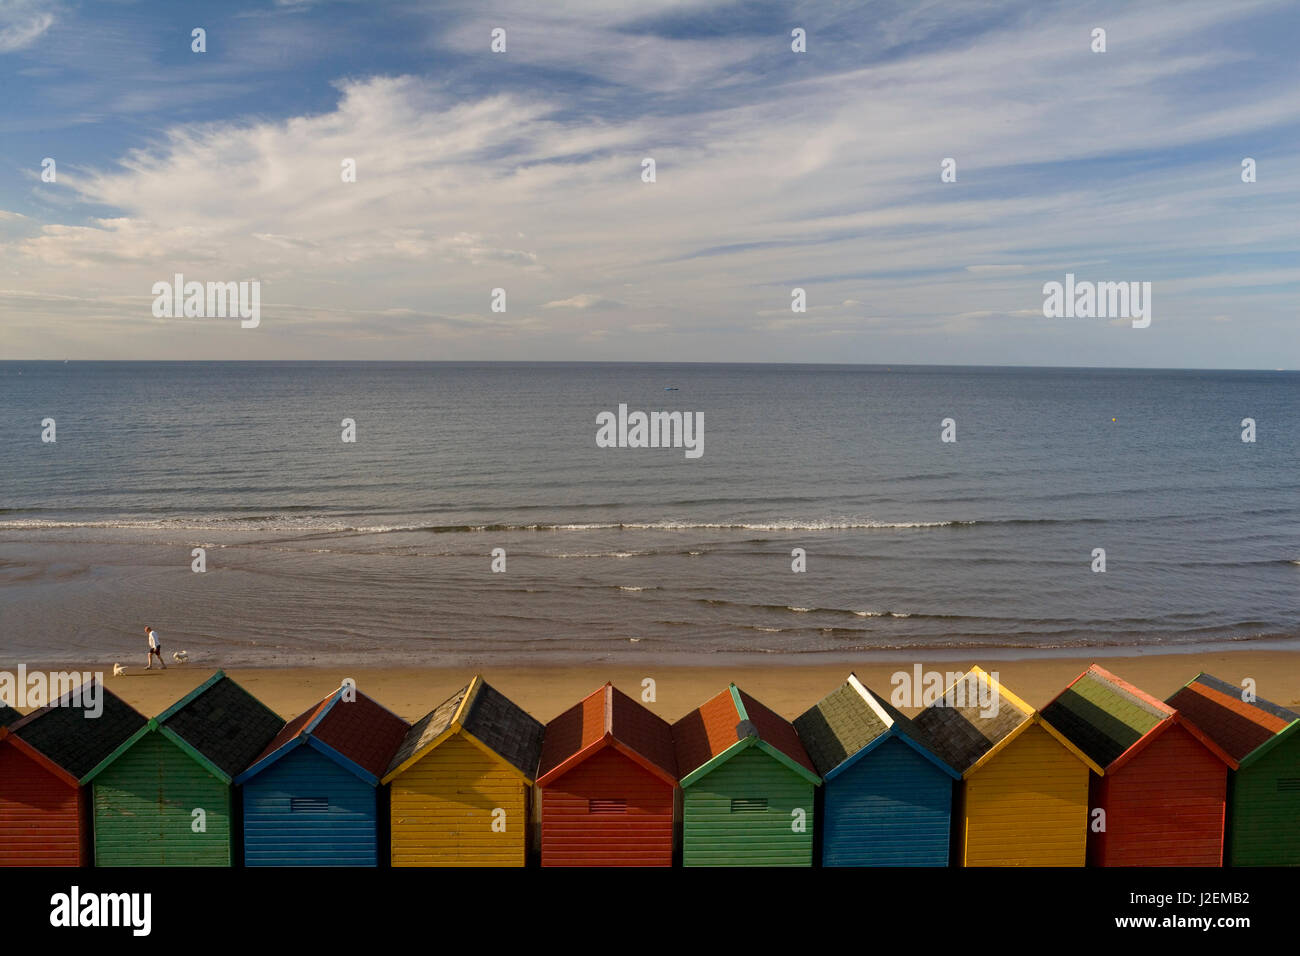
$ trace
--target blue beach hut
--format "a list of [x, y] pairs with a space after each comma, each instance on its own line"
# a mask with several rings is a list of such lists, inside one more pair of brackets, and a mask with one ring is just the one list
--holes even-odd
[[821, 865], [825, 866], [948, 866], [953, 786], [961, 774], [934, 753], [923, 732], [905, 716], [850, 675], [846, 682], [795, 720], [796, 731], [823, 780], [823, 805], [820, 814], [823, 824]]
[[377, 866], [380, 855], [379, 823], [382, 815], [380, 779], [410, 728], [406, 722], [347, 684], [287, 724], [250, 767], [234, 779], [242, 787], [245, 866]]

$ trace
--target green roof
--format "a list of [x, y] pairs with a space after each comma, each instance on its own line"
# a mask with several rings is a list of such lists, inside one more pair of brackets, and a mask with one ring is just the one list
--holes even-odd
[[1042, 716], [1101, 767], [1108, 766], [1163, 722], [1172, 718], [1175, 711], [1094, 664], [1042, 710]]
[[877, 745], [886, 736], [895, 735], [944, 772], [956, 778], [961, 775], [940, 756], [935, 741], [920, 727], [896, 708], [884, 697], [865, 687], [852, 672], [847, 681], [795, 720], [794, 725], [819, 774], [828, 779], [841, 772], [860, 755]]
[[867, 703], [853, 685], [846, 682], [793, 721], [795, 727], [819, 774], [825, 775], [888, 731], [889, 727]]

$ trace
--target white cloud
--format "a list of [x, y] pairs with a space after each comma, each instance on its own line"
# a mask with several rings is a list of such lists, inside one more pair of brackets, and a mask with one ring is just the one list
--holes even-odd
[[[803, 78], [741, 83], [766, 37], [718, 44], [711, 54], [695, 43], [627, 32], [624, 14], [607, 7], [558, 2], [511, 13], [510, 61], [573, 67], [612, 85], [664, 93], [700, 87], [729, 92], [689, 111], [630, 109], [595, 112], [565, 86], [456, 96], [440, 81], [407, 75], [340, 80], [334, 108], [277, 122], [254, 120], [172, 125], [161, 138], [94, 169], [60, 164], [59, 196], [74, 195], [98, 213], [0, 243], [0, 283], [56, 296], [73, 282], [102, 309], [101, 337], [142, 327], [151, 283], [179, 271], [198, 279], [262, 278], [266, 339], [285, 355], [313, 356], [314, 336], [408, 341], [410, 357], [588, 357], [585, 345], [676, 333], [689, 338], [700, 357], [801, 356], [805, 335], [856, 337], [866, 358], [901, 341], [949, 336], [954, 360], [990, 360], [1004, 326], [1021, 336], [1041, 311], [1041, 282], [1087, 266], [1088, 278], [1156, 280], [1161, 312], [1211, 320], [1196, 304], [1202, 291], [1235, 289], [1256, 315], [1279, 309], [1287, 293], [1248, 287], [1297, 281], [1296, 270], [1256, 267], [1243, 258], [1180, 279], [1126, 273], [1134, 260], [1215, 260], [1227, 243], [1244, 251], [1295, 242], [1294, 208], [1300, 187], [1279, 176], [1242, 186], [1230, 162], [1116, 173], [1101, 185], [1082, 179], [1082, 161], [1176, 149], [1234, 136], [1242, 140], [1297, 119], [1294, 88], [1274, 84], [1233, 103], [1176, 92], [1180, 80], [1232, 69], [1244, 54], [1216, 29], [1249, 8], [1191, 4], [1171, 22], [1169, 7], [1111, 15], [1109, 36], [1141, 44], [1144, 55], [1086, 59], [1075, 25], [1048, 19], [1013, 24], [955, 47]], [[1044, 331], [1059, 359], [1071, 360], [1099, 329], [1060, 323]], [[483, 22], [456, 25], [439, 43], [487, 47]], [[790, 287], [807, 287], [810, 315], [790, 314]], [[1217, 38], [1193, 56], [1178, 46], [1199, 29]], [[958, 183], [939, 183], [939, 158], [958, 158]], [[645, 154], [658, 159], [658, 182], [639, 181]], [[508, 313], [490, 313], [489, 293], [507, 289]], [[357, 182], [341, 181], [342, 160], [356, 160]], [[906, 13], [881, 26], [906, 38]], [[1270, 155], [1269, 168], [1286, 169], [1296, 156]], [[943, 6], [930, 3], [911, 15], [935, 18]]]
[[541, 307], [545, 309], [566, 308], [583, 310], [595, 308], [606, 309], [614, 309], [621, 308], [623, 304], [615, 300], [587, 293], [582, 293], [563, 300], [557, 300], [544, 303]]
[[53, 25], [55, 18], [53, 5], [43, 0], [0, 0], [0, 53], [7, 53], [22, 49], [34, 43]]

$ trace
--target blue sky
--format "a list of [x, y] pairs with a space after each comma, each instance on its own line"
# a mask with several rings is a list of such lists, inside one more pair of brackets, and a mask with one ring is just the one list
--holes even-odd
[[[563, 0], [448, 3], [0, 0], [0, 355], [11, 358], [368, 358], [842, 362], [1300, 368], [1300, 77], [1294, 63], [1300, 8], [1290, 2], [1030, 2], [740, 3]], [[1142, 330], [1123, 319], [1044, 319], [1042, 286], [1070, 272], [1080, 280], [1152, 282], [1152, 325]], [[191, 281], [260, 281], [262, 323], [153, 317], [151, 286], [180, 272]], [[790, 51], [791, 28], [807, 30], [807, 53]], [[207, 53], [190, 52], [192, 28], [207, 30]], [[506, 29], [506, 53], [489, 51], [492, 28]], [[58, 182], [41, 182], [42, 158], [56, 159]], [[957, 160], [957, 182], [939, 181], [944, 157]], [[1240, 162], [1257, 160], [1258, 182], [1241, 182]], [[807, 312], [790, 311], [792, 288], [806, 289]], [[656, 159], [657, 182], [641, 182], [642, 158]], [[1107, 52], [1090, 51], [1093, 28], [1107, 30]], [[507, 312], [490, 311], [492, 289], [506, 289]], [[357, 183], [341, 181], [343, 159], [357, 160]]]

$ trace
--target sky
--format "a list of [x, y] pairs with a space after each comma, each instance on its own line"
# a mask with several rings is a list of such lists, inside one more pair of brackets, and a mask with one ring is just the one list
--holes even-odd
[[[1300, 6], [1293, 2], [950, 2], [474, 0], [467, 2], [0, 0], [0, 359], [373, 359], [864, 363], [1300, 369], [1300, 75], [1295, 56]], [[253, 329], [227, 317], [155, 317], [153, 285], [181, 273], [188, 282], [260, 282], [260, 323]], [[1139, 329], [1126, 317], [1044, 318], [1044, 283], [1151, 282], [1151, 325]], [[955, 160], [956, 181], [942, 182], [941, 162]], [[492, 52], [492, 30], [505, 30], [505, 52]], [[1256, 182], [1241, 181], [1245, 158], [1255, 160]], [[206, 52], [192, 50], [194, 28], [206, 31]], [[792, 50], [794, 29], [806, 31], [806, 53]], [[793, 289], [804, 289], [806, 311], [792, 310]], [[1094, 29], [1105, 29], [1106, 52], [1094, 52]], [[493, 311], [493, 289], [505, 289], [505, 311]], [[44, 159], [54, 159], [55, 182], [42, 180]], [[655, 160], [655, 181], [643, 182], [644, 159]], [[355, 161], [356, 182], [344, 182], [343, 162]]]

